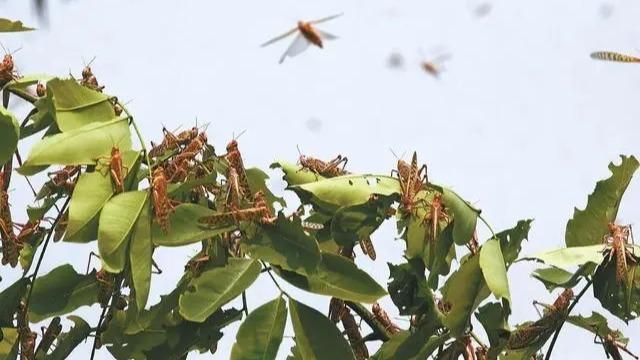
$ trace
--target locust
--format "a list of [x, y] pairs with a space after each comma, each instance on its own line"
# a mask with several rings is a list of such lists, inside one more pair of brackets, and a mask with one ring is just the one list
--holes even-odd
[[607, 359], [610, 355], [613, 360], [622, 360], [622, 356], [619, 350], [623, 351], [635, 359], [639, 359], [639, 357], [631, 352], [627, 347], [625, 343], [619, 340], [619, 333], [614, 332], [609, 334], [608, 334], [603, 338], [597, 334], [594, 337], [594, 343], [603, 345]]
[[333, 159], [327, 162], [313, 157], [307, 156], [301, 154], [298, 161], [301, 167], [324, 177], [335, 177], [347, 174], [348, 173], [345, 169], [348, 159], [340, 155]]
[[25, 301], [23, 299], [19, 304], [17, 314], [17, 331], [19, 335], [20, 343], [20, 360], [35, 360], [35, 345], [37, 337], [37, 333], [31, 331], [29, 324], [28, 311]]
[[229, 166], [234, 168], [237, 172], [239, 185], [244, 195], [250, 198], [252, 194], [247, 177], [241, 154], [239, 150], [237, 141], [234, 139], [228, 143], [226, 148], [227, 152], [224, 156], [224, 159], [228, 162]]
[[157, 166], [153, 173], [152, 182], [152, 192], [153, 206], [156, 220], [164, 232], [168, 233], [170, 228], [169, 215], [172, 212], [176, 210], [168, 196], [167, 188], [168, 184], [164, 170], [161, 166]]
[[99, 85], [97, 79], [92, 70], [90, 66], [95, 58], [94, 58], [84, 67], [81, 74], [82, 78], [80, 80], [80, 84], [95, 91], [102, 92], [104, 88], [104, 86]]
[[95, 276], [99, 286], [98, 295], [98, 301], [104, 309], [108, 304], [110, 298], [115, 288], [115, 276], [103, 269], [97, 271]]
[[259, 191], [254, 194], [253, 207], [249, 208], [227, 211], [209, 216], [201, 217], [198, 221], [201, 223], [209, 225], [218, 225], [226, 223], [231, 223], [241, 221], [254, 221], [263, 224], [270, 224], [274, 222], [276, 218], [271, 212], [263, 192]]
[[418, 169], [417, 154], [418, 153], [414, 152], [412, 158], [411, 166], [404, 161], [405, 160], [399, 159], [397, 165], [397, 170], [392, 170], [392, 175], [395, 173], [398, 177], [401, 190], [400, 208], [403, 213], [408, 214], [413, 214], [415, 211], [415, 206], [417, 202], [415, 198], [418, 192], [421, 190], [422, 186], [428, 184], [427, 169], [426, 164], [419, 168]]
[[376, 302], [372, 307], [372, 311], [375, 317], [385, 328], [385, 330], [391, 334], [399, 333], [401, 330], [396, 324], [392, 322], [389, 316], [385, 310]]
[[349, 312], [343, 300], [336, 298], [332, 297], [330, 301], [329, 306], [328, 318], [335, 323], [338, 323], [342, 317], [344, 312]]
[[349, 310], [345, 310], [347, 311], [342, 312], [340, 319], [343, 325], [346, 334], [356, 359], [359, 360], [364, 360], [369, 358], [368, 350], [360, 332], [358, 325], [356, 322], [354, 317]]
[[62, 328], [60, 316], [56, 316], [50, 322], [49, 326], [41, 328], [42, 332], [42, 338], [40, 341], [36, 350], [36, 353], [41, 353], [46, 354], [52, 345], [55, 340], [61, 332]]
[[15, 69], [15, 65], [13, 60], [13, 56], [19, 49], [11, 53], [6, 50], [2, 45], [2, 47], [5, 52], [2, 62], [0, 62], [0, 82], [5, 83], [13, 80], [19, 78], [17, 71]]
[[39, 97], [44, 97], [46, 94], [46, 87], [44, 84], [40, 83], [39, 82], [36, 86], [36, 95]]
[[107, 156], [98, 158], [98, 160], [103, 159], [107, 159], [107, 168], [115, 185], [116, 191], [118, 193], [124, 192], [124, 180], [128, 173], [128, 168], [123, 165], [123, 161], [122, 154], [118, 146], [114, 145], [111, 151], [111, 155], [107, 157]]
[[48, 173], [48, 175], [51, 179], [54, 186], [58, 187], [62, 187], [66, 185], [70, 181], [72, 177], [79, 173], [80, 169], [80, 166], [75, 166], [71, 165], [67, 166], [60, 170]]
[[[569, 287], [561, 293], [551, 306], [548, 307], [544, 315], [536, 321], [530, 324], [521, 327], [512, 333], [507, 343], [507, 348], [513, 350], [521, 349], [539, 341], [547, 339], [557, 328], [563, 322], [567, 315], [570, 303], [574, 296], [573, 292]], [[534, 302], [534, 304], [540, 305], [542, 303]]]
[[640, 58], [635, 56], [627, 55], [621, 53], [610, 51], [597, 51], [592, 53], [591, 53], [590, 57], [593, 59], [598, 60], [618, 62], [631, 63], [640, 63]]
[[366, 237], [360, 239], [359, 242], [362, 252], [366, 255], [372, 260], [375, 260], [377, 256], [376, 255], [376, 251], [370, 236], [366, 236]]
[[633, 253], [633, 245], [629, 241], [630, 238], [633, 243], [633, 237], [632, 230], [630, 225], [625, 226], [612, 223], [608, 224], [609, 234], [605, 235], [603, 241], [605, 245], [603, 252], [605, 256], [604, 264], [608, 263], [615, 257], [616, 273], [616, 281], [618, 285], [622, 284], [627, 276], [629, 264], [633, 263], [633, 264], [637, 263], [637, 260]]
[[442, 195], [440, 193], [436, 193], [428, 207], [427, 212], [423, 220], [424, 224], [430, 224], [430, 231], [432, 236], [431, 240], [435, 243], [437, 236], [440, 221], [449, 221], [450, 219], [448, 214], [446, 214], [442, 199]]

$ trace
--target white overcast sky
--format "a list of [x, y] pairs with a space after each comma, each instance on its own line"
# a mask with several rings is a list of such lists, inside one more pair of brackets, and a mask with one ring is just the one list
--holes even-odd
[[[591, 61], [589, 52], [605, 48], [635, 54], [640, 53], [640, 3], [633, 1], [589, 0], [492, 1], [489, 15], [477, 19], [472, 12], [482, 1], [387, 0], [383, 1], [307, 1], [285, 0], [251, 1], [49, 1], [49, 26], [34, 33], [3, 35], [0, 40], [11, 49], [23, 47], [14, 57], [21, 73], [79, 74], [85, 60], [96, 56], [92, 68], [108, 92], [127, 102], [148, 141], [159, 139], [162, 125], [172, 128], [210, 121], [209, 138], [221, 150], [234, 133], [246, 130], [239, 142], [247, 165], [266, 168], [275, 158], [296, 159], [298, 144], [305, 153], [329, 159], [339, 153], [348, 156], [350, 171], [388, 173], [396, 162], [389, 148], [400, 154], [418, 150], [419, 160], [428, 162], [430, 179], [449, 185], [481, 209], [497, 231], [509, 227], [524, 218], [536, 218], [524, 254], [562, 246], [565, 226], [575, 206], [583, 207], [597, 180], [608, 177], [607, 163], [618, 160], [618, 154], [639, 154], [640, 65]], [[298, 19], [308, 20], [341, 12], [345, 15], [320, 27], [341, 37], [321, 50], [315, 48], [278, 66], [278, 60], [289, 41], [262, 48], [258, 45], [292, 27]], [[551, 301], [554, 297], [527, 274], [535, 267], [520, 263], [511, 268], [511, 288], [515, 306], [511, 324], [536, 317], [531, 300]], [[402, 244], [394, 239], [395, 224], [389, 223], [373, 238], [380, 257], [375, 264], [363, 258], [358, 263], [384, 285], [388, 275], [386, 261], [401, 263]], [[604, 354], [587, 333], [566, 326], [557, 345], [556, 358], [602, 359]], [[170, 290], [193, 249], [160, 249], [155, 258], [169, 275], [154, 279], [151, 303]], [[44, 263], [43, 274], [63, 260], [83, 269], [90, 246], [54, 244]], [[453, 55], [439, 81], [419, 70], [421, 56], [435, 49], [442, 49]], [[0, 1], [0, 15], [38, 25], [29, 0]], [[640, 220], [640, 179], [634, 180], [622, 205], [621, 220], [632, 223]], [[276, 296], [276, 289], [264, 276], [248, 293], [251, 309]], [[226, 333], [214, 358], [226, 359], [235, 335], [236, 326]], [[21, 209], [31, 199], [16, 181], [12, 208]], [[300, 300], [326, 310], [327, 299], [292, 290]], [[385, 63], [393, 51], [404, 55], [405, 70], [390, 70]], [[637, 321], [624, 332], [633, 337], [631, 348], [640, 353], [640, 328]], [[584, 314], [602, 310], [589, 294], [577, 309]], [[276, 191], [283, 191], [279, 172], [271, 172]], [[293, 341], [286, 337], [279, 355], [284, 359]], [[73, 359], [85, 359], [87, 354], [77, 351]], [[97, 318], [82, 310], [93, 324]], [[104, 349], [98, 358], [110, 358]], [[391, 309], [388, 297], [382, 304]], [[26, 108], [12, 108], [21, 114]], [[3, 271], [6, 282], [12, 278]]]

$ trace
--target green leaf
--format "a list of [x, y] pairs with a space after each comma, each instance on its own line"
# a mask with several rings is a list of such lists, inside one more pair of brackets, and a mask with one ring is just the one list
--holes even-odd
[[507, 320], [509, 312], [499, 303], [488, 303], [479, 308], [475, 315], [476, 317], [483, 327], [486, 333], [490, 343], [490, 347], [488, 357], [495, 359], [497, 356], [507, 344], [511, 331]]
[[302, 202], [314, 204], [327, 211], [332, 212], [336, 211], [339, 207], [357, 205], [366, 203], [374, 195], [390, 196], [394, 194], [399, 194], [401, 190], [397, 179], [389, 176], [375, 175], [346, 175], [289, 187], [296, 192], [300, 198]]
[[0, 339], [0, 359], [7, 360], [14, 360], [17, 358], [19, 346], [18, 335], [18, 331], [14, 328], [5, 327], [0, 329], [0, 335], [4, 335]]
[[252, 193], [256, 193], [257, 191], [261, 191], [264, 193], [266, 200], [270, 207], [272, 211], [274, 211], [273, 204], [277, 202], [281, 207], [285, 207], [286, 203], [282, 197], [276, 197], [267, 186], [266, 183], [269, 178], [267, 174], [258, 168], [246, 168], [246, 174], [250, 189]]
[[[86, 243], [97, 239], [98, 235], [98, 222], [100, 212], [105, 205], [115, 192], [115, 190], [111, 176], [108, 171], [101, 170], [97, 170], [92, 172], [85, 172], [81, 174], [75, 187], [70, 201], [68, 226], [64, 240], [66, 242]], [[139, 152], [131, 150], [123, 152], [123, 165], [129, 169], [133, 168], [139, 157]]]
[[634, 156], [627, 157], [621, 154], [621, 164], [617, 166], [612, 163], [609, 164], [609, 168], [613, 175], [607, 179], [597, 182], [594, 192], [589, 196], [586, 208], [582, 210], [575, 208], [573, 218], [569, 220], [566, 227], [565, 240], [567, 247], [594, 245], [602, 243], [602, 239], [608, 232], [608, 224], [615, 221], [620, 203], [623, 195], [630, 182], [633, 175], [640, 165]]
[[192, 204], [181, 204], [175, 208], [175, 212], [170, 217], [170, 230], [167, 234], [163, 232], [156, 222], [152, 223], [152, 238], [155, 245], [162, 246], [181, 246], [190, 244], [216, 236], [234, 229], [235, 225], [223, 224], [218, 227], [205, 227], [200, 225], [197, 220], [202, 217], [213, 215], [218, 213], [203, 206]]
[[113, 147], [118, 145], [121, 151], [131, 149], [130, 133], [127, 119], [117, 119], [109, 122], [92, 123], [70, 131], [46, 137], [32, 147], [29, 156], [24, 163], [24, 167], [55, 164], [64, 165], [74, 165], [95, 164], [98, 159], [105, 156], [109, 156]]
[[53, 360], [60, 360], [67, 359], [68, 357], [75, 348], [89, 336], [92, 330], [89, 324], [81, 318], [77, 316], [69, 316], [68, 319], [72, 321], [75, 326], [68, 331], [69, 332], [61, 333], [57, 338], [56, 348], [49, 354], [42, 358]]
[[541, 262], [547, 265], [567, 270], [569, 270], [573, 267], [588, 264], [600, 264], [603, 259], [602, 251], [605, 247], [601, 244], [598, 245], [582, 246], [563, 248], [543, 253], [532, 255], [522, 258], [522, 260], [533, 260]]
[[307, 276], [284, 270], [277, 270], [278, 275], [291, 284], [299, 288], [313, 293], [330, 296], [345, 300], [366, 303], [373, 303], [386, 294], [383, 288], [368, 274], [360, 269], [351, 261], [341, 256], [323, 252], [322, 255], [322, 260], [315, 273]]
[[318, 181], [326, 179], [326, 178], [313, 172], [301, 167], [301, 166], [284, 161], [278, 161], [270, 165], [270, 168], [274, 169], [277, 168], [281, 168], [284, 174], [283, 179], [288, 183], [289, 187]]
[[1, 166], [8, 162], [12, 157], [17, 147], [20, 131], [18, 122], [14, 115], [6, 109], [0, 106], [0, 166]]
[[104, 269], [109, 272], [114, 273], [119, 273], [124, 269], [126, 262], [126, 252], [130, 233], [139, 217], [148, 198], [148, 191], [135, 191], [133, 192], [125, 192], [114, 197], [107, 202], [100, 214], [98, 237], [98, 247]]
[[17, 308], [18, 308], [20, 301], [25, 294], [29, 281], [25, 278], [21, 278], [0, 292], [0, 327], [9, 327], [13, 326], [13, 318]]
[[375, 196], [363, 204], [342, 207], [336, 212], [331, 221], [331, 235], [337, 244], [344, 246], [352, 245], [361, 239], [370, 236], [382, 223], [388, 216], [391, 205], [394, 201], [395, 197], [387, 196]]
[[283, 297], [279, 297], [265, 304], [252, 311], [240, 327], [236, 336], [236, 342], [233, 346], [230, 359], [233, 360], [260, 360], [275, 359], [280, 345], [282, 341], [287, 318], [287, 308], [286, 303]]
[[551, 291], [557, 288], [573, 288], [579, 283], [582, 277], [588, 274], [591, 274], [595, 268], [594, 263], [581, 266], [576, 272], [570, 272], [560, 268], [552, 267], [537, 269], [532, 273], [532, 277], [533, 277], [539, 280], [544, 284], [548, 291]]
[[95, 272], [84, 275], [78, 274], [71, 265], [67, 264], [56, 268], [47, 274], [36, 279], [29, 306], [29, 316], [31, 321], [36, 323], [51, 317], [69, 313], [82, 306], [97, 303], [98, 282], [95, 277]]
[[434, 335], [436, 329], [432, 327], [426, 327], [414, 332], [408, 331], [402, 331], [395, 334], [387, 341], [383, 343], [379, 350], [370, 358], [373, 360], [420, 360], [425, 359], [440, 347], [449, 337], [448, 333], [440, 336]]
[[16, 32], [31, 31], [36, 29], [28, 27], [27, 27], [23, 25], [24, 24], [20, 21], [14, 21], [4, 18], [0, 18], [0, 32]]
[[316, 310], [292, 299], [289, 300], [289, 308], [295, 335], [296, 345], [300, 354], [303, 359], [325, 359], [329, 360], [344, 359], [354, 359], [354, 356], [348, 343], [333, 323], [327, 318]]
[[198, 277], [191, 280], [188, 289], [180, 296], [179, 303], [179, 310], [181, 315], [189, 321], [202, 322], [222, 306], [235, 298], [252, 284], [257, 278], [260, 273], [261, 267], [258, 261], [245, 259], [229, 259], [228, 265], [224, 267], [218, 267], [209, 269], [205, 271]]
[[480, 214], [480, 210], [473, 208], [468, 202], [464, 200], [456, 193], [449, 189], [443, 187], [443, 196], [442, 200], [445, 207], [453, 217], [453, 238], [456, 245], [463, 245], [469, 242], [472, 237], [475, 230], [478, 216]]
[[497, 239], [491, 239], [483, 244], [480, 250], [480, 255], [479, 264], [484, 278], [488, 287], [497, 299], [505, 299], [510, 303], [511, 301], [506, 268], [499, 240]]
[[500, 246], [507, 268], [517, 259], [521, 250], [522, 242], [526, 239], [528, 239], [528, 234], [531, 228], [532, 218], [527, 220], [521, 220], [512, 228], [500, 232], [495, 235], [500, 241]]
[[603, 307], [617, 317], [627, 322], [640, 316], [640, 272], [637, 264], [630, 265], [628, 269], [627, 278], [619, 285], [616, 280], [616, 263], [612, 260], [605, 264], [598, 267], [593, 277], [593, 281], [594, 297], [598, 299]]
[[410, 260], [409, 262], [399, 265], [394, 265], [388, 262], [390, 277], [390, 281], [388, 285], [388, 289], [391, 299], [398, 309], [400, 315], [406, 315], [423, 314], [429, 307], [433, 308], [435, 300], [424, 276], [424, 266], [420, 260]]
[[[55, 78], [47, 83], [47, 90], [52, 92], [53, 98], [53, 106], [54, 116], [60, 130], [64, 132], [77, 129], [91, 123], [106, 122], [111, 121], [117, 117], [109, 96], [103, 93], [92, 90], [87, 87], [81, 85], [74, 79], [62, 79]], [[114, 137], [113, 142], [119, 142], [120, 139]]]
[[606, 318], [598, 312], [593, 311], [589, 317], [585, 317], [580, 315], [574, 315], [568, 316], [567, 321], [573, 325], [584, 329], [604, 339], [609, 334], [617, 334], [617, 340], [625, 344], [628, 344], [628, 339], [622, 336], [620, 331], [611, 329]]
[[136, 306], [141, 310], [145, 308], [148, 298], [150, 288], [152, 265], [152, 259], [153, 247], [151, 235], [151, 209], [147, 200], [144, 205], [139, 217], [136, 223], [132, 237], [129, 254], [131, 267], [131, 274], [133, 286], [135, 293]]
[[266, 226], [258, 228], [256, 236], [249, 236], [242, 243], [243, 249], [253, 258], [260, 259], [267, 262], [281, 267], [286, 270], [294, 271], [303, 274], [310, 274], [315, 272], [321, 260], [321, 254], [317, 241], [305, 233], [299, 218], [295, 218], [291, 221], [286, 218], [281, 212], [273, 226]]
[[217, 348], [217, 344], [223, 335], [221, 330], [230, 324], [242, 318], [242, 312], [235, 309], [219, 310], [202, 323], [197, 323], [186, 321], [182, 321], [176, 326], [164, 327], [167, 331], [166, 336], [167, 340], [152, 348], [148, 353], [147, 359], [180, 359], [190, 352], [194, 350], [202, 353], [213, 348]]
[[460, 265], [460, 268], [448, 278], [442, 289], [443, 300], [451, 305], [451, 311], [446, 316], [443, 323], [450, 329], [452, 336], [457, 337], [463, 334], [470, 321], [470, 317], [477, 305], [475, 299], [480, 292], [484, 285], [483, 276], [479, 263], [479, 256], [472, 256]]
[[20, 139], [23, 139], [39, 132], [45, 129], [49, 128], [48, 134], [55, 127], [55, 132], [59, 134], [59, 130], [55, 124], [55, 120], [53, 114], [53, 105], [51, 92], [48, 90], [45, 97], [38, 98], [34, 103], [34, 107], [35, 113], [29, 116], [29, 123], [20, 131]]

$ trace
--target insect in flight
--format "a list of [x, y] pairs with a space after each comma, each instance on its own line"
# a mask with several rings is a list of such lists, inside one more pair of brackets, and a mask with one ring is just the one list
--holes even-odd
[[610, 51], [599, 51], [591, 53], [590, 57], [595, 60], [612, 61], [616, 62], [635, 63], [640, 63], [640, 57], [632, 56]]
[[261, 47], [264, 47], [274, 43], [298, 32], [297, 35], [291, 44], [280, 58], [279, 63], [283, 62], [287, 56], [293, 57], [303, 52], [312, 44], [320, 48], [323, 48], [323, 40], [332, 40], [337, 39], [337, 36], [331, 34], [320, 30], [313, 26], [341, 16], [342, 13], [338, 14], [311, 21], [298, 21], [297, 26], [294, 28], [262, 44]]

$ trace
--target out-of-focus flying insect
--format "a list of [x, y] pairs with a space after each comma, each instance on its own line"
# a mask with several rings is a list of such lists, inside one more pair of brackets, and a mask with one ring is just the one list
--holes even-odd
[[591, 53], [590, 57], [595, 60], [612, 61], [616, 62], [635, 63], [640, 63], [640, 57], [632, 56], [610, 51], [599, 51]]
[[423, 70], [435, 78], [439, 78], [440, 74], [445, 70], [444, 63], [450, 59], [452, 55], [445, 53], [434, 58], [427, 60], [422, 61], [420, 65]]
[[320, 30], [313, 26], [342, 16], [342, 13], [323, 18], [306, 22], [307, 21], [298, 21], [297, 26], [289, 31], [270, 40], [261, 45], [263, 47], [267, 46], [285, 38], [297, 32], [298, 33], [291, 44], [280, 58], [279, 63], [283, 62], [287, 56], [293, 57], [303, 52], [312, 44], [320, 48], [323, 48], [323, 40], [332, 40], [337, 39], [337, 36], [331, 34]]

